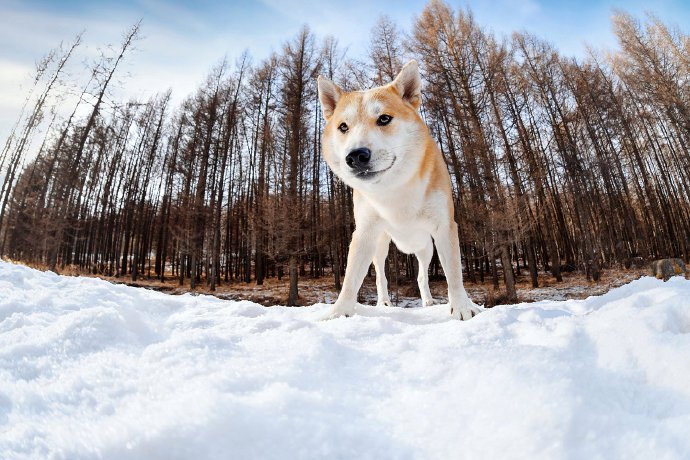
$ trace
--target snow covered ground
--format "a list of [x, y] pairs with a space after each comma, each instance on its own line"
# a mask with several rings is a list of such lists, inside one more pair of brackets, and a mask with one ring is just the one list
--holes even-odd
[[666, 283], [646, 277], [603, 295], [582, 300], [551, 301], [494, 308], [465, 323], [451, 320], [443, 306], [410, 309], [363, 307], [359, 316], [324, 322], [314, 320], [328, 308], [325, 304], [307, 308], [263, 307], [247, 302], [231, 302], [203, 296], [173, 296], [87, 278], [62, 277], [0, 262], [0, 458], [110, 459], [401, 458], [439, 459], [596, 458], [680, 459], [690, 457], [690, 282], [677, 277]]

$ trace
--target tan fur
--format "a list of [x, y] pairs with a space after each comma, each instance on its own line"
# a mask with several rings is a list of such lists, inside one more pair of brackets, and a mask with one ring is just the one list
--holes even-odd
[[[366, 91], [344, 92], [333, 83], [319, 77], [319, 96], [327, 122], [323, 134], [323, 155], [331, 169], [347, 184], [353, 188], [354, 211], [356, 226], [349, 252], [346, 274], [341, 293], [328, 318], [354, 314], [357, 294], [369, 264], [373, 262], [376, 269], [379, 304], [390, 305], [383, 266], [391, 238], [401, 251], [417, 255], [420, 268], [418, 279], [423, 304], [429, 305], [433, 302], [428, 286], [428, 267], [433, 251], [432, 237], [435, 243], [448, 281], [450, 310], [454, 317], [467, 320], [480, 311], [469, 299], [463, 287], [459, 248], [450, 177], [443, 156], [418, 112], [421, 101], [421, 81], [416, 62], [410, 61], [391, 84]], [[358, 165], [348, 164], [348, 154], [363, 148], [369, 149], [370, 159]], [[393, 118], [387, 125], [379, 125], [376, 120], [384, 114]], [[338, 128], [343, 124], [348, 126], [344, 133]]]

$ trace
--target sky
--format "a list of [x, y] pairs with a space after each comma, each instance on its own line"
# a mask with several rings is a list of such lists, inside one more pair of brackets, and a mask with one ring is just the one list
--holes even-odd
[[[232, 62], [246, 49], [256, 62], [277, 50], [307, 23], [318, 38], [331, 34], [354, 56], [365, 53], [372, 26], [381, 14], [389, 15], [402, 29], [409, 30], [415, 16], [423, 10], [425, 0], [350, 0], [346, 2], [330, 0], [189, 1], [173, 0], [0, 0], [0, 146], [4, 143], [19, 113], [31, 81], [31, 75], [37, 61], [62, 41], [68, 43], [78, 32], [85, 31], [78, 59], [88, 61], [97, 58], [99, 49], [111, 44], [117, 47], [125, 30], [138, 20], [142, 20], [142, 39], [137, 43], [135, 52], [128, 57], [120, 75], [124, 97], [145, 97], [172, 87], [174, 101], [179, 102], [202, 82], [209, 70], [225, 56]], [[640, 18], [648, 11], [670, 24], [681, 26], [687, 34], [690, 21], [690, 0], [684, 0], [600, 0], [559, 1], [551, 0], [449, 0], [454, 9], [470, 7], [478, 23], [499, 36], [509, 36], [514, 30], [526, 30], [553, 43], [564, 55], [583, 57], [586, 53], [586, 44], [599, 48], [613, 48], [617, 45], [611, 30], [610, 17], [615, 8], [623, 9]], [[81, 66], [71, 67], [71, 72], [78, 72]]]

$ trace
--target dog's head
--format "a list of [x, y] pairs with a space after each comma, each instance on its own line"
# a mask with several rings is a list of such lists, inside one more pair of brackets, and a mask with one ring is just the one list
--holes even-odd
[[330, 80], [319, 77], [318, 82], [319, 97], [325, 118], [327, 122], [323, 133], [323, 149], [324, 157], [331, 168], [346, 184], [358, 189], [375, 189], [381, 184], [388, 186], [405, 183], [418, 169], [424, 153], [427, 129], [418, 113], [421, 100], [421, 81], [417, 63], [412, 61], [406, 64], [393, 82], [387, 85], [364, 91], [345, 92]]

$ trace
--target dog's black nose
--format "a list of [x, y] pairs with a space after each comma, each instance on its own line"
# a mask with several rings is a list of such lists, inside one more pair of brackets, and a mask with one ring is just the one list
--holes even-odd
[[352, 150], [346, 157], [346, 162], [349, 167], [353, 169], [365, 169], [368, 165], [369, 161], [371, 157], [371, 151], [367, 148], [363, 147]]

